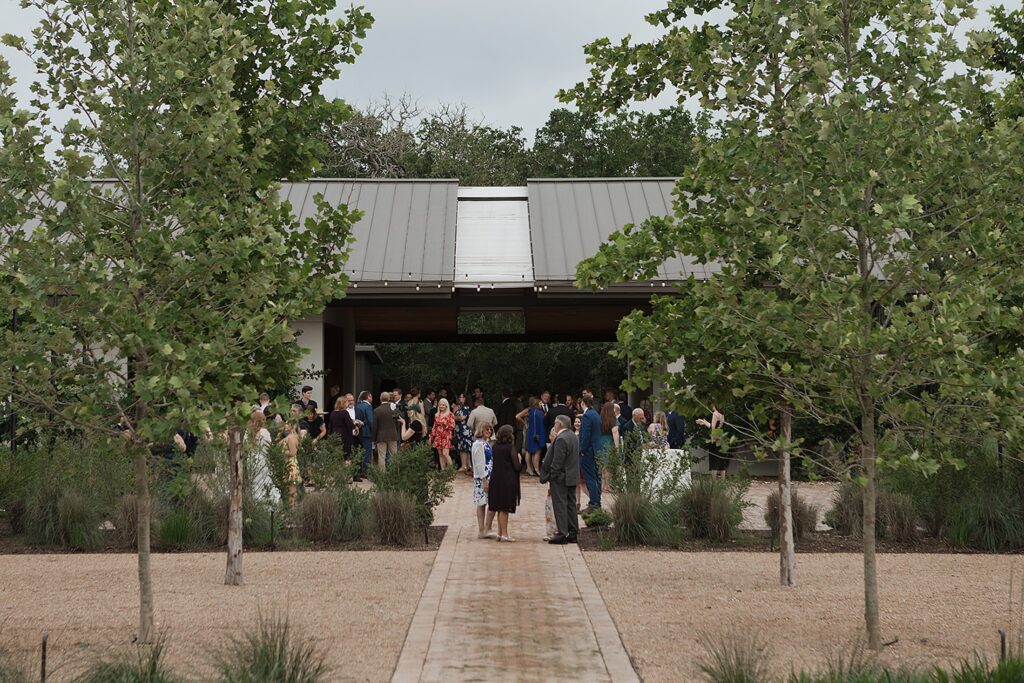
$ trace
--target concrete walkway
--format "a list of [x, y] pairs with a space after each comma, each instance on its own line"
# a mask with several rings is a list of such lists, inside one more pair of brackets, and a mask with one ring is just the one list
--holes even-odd
[[510, 518], [510, 534], [517, 539], [516, 544], [477, 539], [471, 480], [459, 474], [453, 496], [438, 509], [436, 523], [449, 526], [424, 589], [393, 676], [394, 683], [414, 682], [584, 680], [588, 681], [635, 682], [639, 680], [577, 545], [553, 546], [544, 543], [544, 504], [547, 488], [532, 477], [522, 477], [523, 500], [518, 513]]

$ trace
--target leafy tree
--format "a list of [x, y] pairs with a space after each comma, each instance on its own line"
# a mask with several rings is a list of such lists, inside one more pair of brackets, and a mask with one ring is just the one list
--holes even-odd
[[993, 69], [1006, 72], [1012, 77], [1000, 99], [997, 111], [1001, 117], [1010, 119], [1024, 116], [1024, 10], [1007, 11], [1005, 7], [996, 6], [990, 11], [994, 30], [987, 47], [989, 47], [988, 66]]
[[[299, 226], [270, 179], [281, 170], [278, 148], [308, 149], [305, 127], [282, 130], [283, 110], [317, 105], [263, 74], [263, 84], [240, 99], [239, 72], [261, 48], [245, 31], [254, 29], [244, 18], [211, 0], [66, 0], [28, 3], [43, 15], [31, 41], [8, 35], [3, 42], [24, 52], [44, 77], [34, 85], [30, 112], [11, 111], [10, 80], [0, 77], [0, 116], [3, 226], [0, 277], [6, 289], [2, 314], [25, 313], [17, 332], [5, 331], [2, 381], [17, 403], [42, 409], [59, 421], [90, 433], [125, 440], [134, 458], [139, 527], [140, 641], [153, 638], [153, 591], [149, 571], [149, 453], [162, 452], [179, 426], [199, 433], [239, 424], [246, 406], [271, 377], [297, 375], [301, 354], [287, 321], [318, 312], [324, 302], [344, 295], [343, 267], [354, 213], [320, 203], [318, 213]], [[324, 39], [323, 52], [340, 49], [331, 28], [311, 33]], [[72, 118], [56, 132], [49, 113], [67, 108]], [[291, 172], [301, 174], [308, 155], [302, 151], [291, 163]], [[101, 184], [89, 178], [96, 168], [106, 168], [111, 177]], [[324, 66], [289, 63], [295, 76]], [[303, 13], [313, 5], [291, 3], [280, 11]], [[55, 154], [44, 158], [40, 148], [51, 143]], [[321, 60], [322, 51], [304, 46]], [[27, 162], [15, 173], [17, 158]]]
[[[650, 274], [671, 254], [685, 254], [721, 270], [707, 282], [688, 281], [677, 298], [658, 298], [649, 317], [633, 313], [619, 328], [622, 351], [652, 363], [633, 369], [638, 382], [663, 376], [655, 362], [682, 359], [682, 370], [665, 376], [679, 406], [697, 407], [725, 397], [747, 402], [755, 424], [781, 403], [798, 418], [840, 425], [853, 435], [848, 457], [863, 488], [865, 618], [869, 646], [881, 647], [875, 547], [875, 504], [878, 469], [907, 467], [933, 473], [943, 461], [961, 465], [957, 441], [965, 429], [1004, 429], [1010, 438], [1020, 438], [1022, 349], [1013, 347], [997, 357], [985, 341], [995, 332], [1020, 327], [1019, 310], [1008, 305], [1003, 293], [1020, 287], [1023, 220], [1011, 206], [1022, 191], [1022, 123], [1002, 120], [991, 127], [963, 112], [976, 111], [987, 96], [975, 53], [959, 48], [953, 32], [975, 10], [969, 1], [950, 0], [937, 10], [929, 0], [809, 3], [793, 0], [750, 0], [734, 3], [673, 1], [647, 19], [666, 33], [649, 45], [600, 39], [587, 47], [591, 78], [561, 95], [585, 108], [613, 110], [671, 89], [680, 99], [696, 98], [721, 121], [719, 137], [697, 143], [696, 159], [679, 180], [674, 216], [624, 228], [578, 269], [579, 282], [592, 287]], [[749, 432], [765, 446], [798, 450], [792, 439], [768, 439], [754, 427]], [[716, 23], [707, 13], [728, 8], [728, 19]]]
[[693, 160], [693, 140], [705, 134], [705, 125], [680, 106], [649, 113], [633, 111], [605, 117], [595, 111], [574, 111], [562, 108], [553, 110], [546, 124], [538, 130], [532, 152], [530, 175], [534, 177], [619, 177], [628, 176], [671, 177], [679, 175]]

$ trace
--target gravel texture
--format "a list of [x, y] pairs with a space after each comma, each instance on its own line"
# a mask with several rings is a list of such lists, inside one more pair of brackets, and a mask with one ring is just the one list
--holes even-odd
[[[176, 671], [192, 675], [207, 673], [211, 655], [241, 629], [255, 623], [258, 615], [287, 615], [291, 627], [317, 644], [332, 668], [331, 681], [389, 681], [434, 558], [435, 552], [321, 552], [250, 553], [244, 558], [245, 587], [224, 587], [225, 554], [154, 554], [152, 562], [158, 627], [168, 635], [167, 662]], [[49, 630], [52, 680], [66, 680], [90, 658], [134, 651], [129, 645], [137, 625], [137, 580], [135, 556], [126, 554], [85, 555], [25, 555], [0, 557], [0, 646], [16, 657], [37, 659], [40, 634]]]
[[[697, 662], [703, 654], [702, 636], [715, 640], [735, 634], [758, 637], [767, 643], [771, 664], [777, 673], [820, 668], [831, 655], [852, 650], [863, 632], [862, 559], [856, 554], [798, 555], [798, 588], [785, 590], [778, 586], [778, 556], [754, 553], [586, 552], [585, 557], [640, 676], [648, 683], [703, 680]], [[953, 663], [978, 651], [993, 659], [998, 653], [997, 628], [1021, 626], [1020, 587], [1024, 561], [1020, 556], [891, 554], [878, 557], [883, 641], [900, 640], [884, 650], [884, 662], [897, 666], [921, 666]], [[1015, 608], [1010, 611], [1010, 574], [1014, 568]]]
[[[778, 482], [763, 480], [753, 480], [743, 498], [748, 504], [744, 511], [744, 520], [740, 528], [754, 530], [765, 530], [769, 528], [764, 519], [767, 498], [774, 491], [778, 490]], [[834, 494], [839, 486], [833, 482], [792, 482], [791, 486], [794, 492], [798, 491], [801, 497], [808, 502], [818, 507], [819, 513], [817, 530], [830, 529], [823, 521], [825, 513], [832, 507]]]

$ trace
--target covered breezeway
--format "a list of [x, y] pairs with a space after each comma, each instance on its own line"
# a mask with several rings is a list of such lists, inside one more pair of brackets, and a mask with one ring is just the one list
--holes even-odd
[[531, 179], [525, 187], [461, 188], [455, 180], [321, 180], [285, 184], [282, 191], [300, 220], [315, 210], [313, 197], [320, 192], [330, 204], [347, 204], [365, 213], [354, 229], [355, 242], [346, 269], [351, 281], [346, 298], [329, 304], [320, 316], [292, 323], [306, 352], [304, 369], [321, 375], [310, 383], [318, 400], [325, 400], [328, 386], [354, 392], [375, 387], [359, 386], [365, 374], [358, 371], [358, 346], [376, 342], [441, 342], [486, 341], [494, 336], [460, 332], [460, 318], [468, 314], [492, 314], [518, 317], [517, 331], [500, 335], [505, 342], [613, 341], [619, 321], [631, 311], [647, 307], [651, 295], [691, 275], [705, 279], [711, 272], [680, 257], [665, 261], [656, 280], [634, 281], [595, 292], [575, 287], [576, 265], [593, 254], [612, 232], [651, 217], [672, 214], [673, 178], [618, 178], [614, 179]]

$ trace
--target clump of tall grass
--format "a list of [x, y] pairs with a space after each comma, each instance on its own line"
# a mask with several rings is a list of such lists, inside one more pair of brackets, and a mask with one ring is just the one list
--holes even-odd
[[222, 683], [317, 683], [326, 679], [329, 673], [324, 656], [311, 642], [300, 637], [290, 626], [285, 617], [266, 617], [260, 614], [255, 627], [251, 628], [241, 637], [234, 640], [216, 657], [218, 674], [216, 680]]
[[768, 663], [768, 645], [758, 634], [736, 631], [717, 638], [702, 636], [700, 640], [705, 652], [697, 661], [699, 668], [710, 683], [763, 683], [772, 679]]

